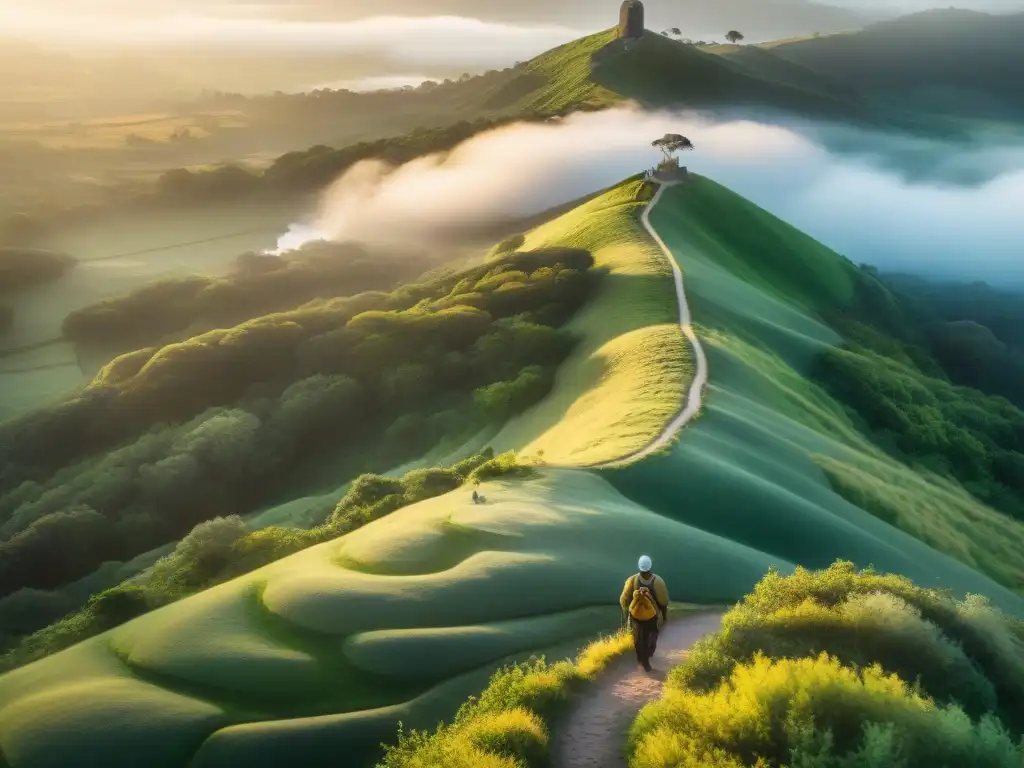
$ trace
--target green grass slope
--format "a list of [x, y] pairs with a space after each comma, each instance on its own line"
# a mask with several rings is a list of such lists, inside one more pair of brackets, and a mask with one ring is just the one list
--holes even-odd
[[662, 574], [689, 600], [712, 603], [747, 591], [771, 564], [768, 557], [745, 547], [672, 521], [631, 504], [598, 476], [574, 471], [550, 471], [528, 482], [484, 484], [488, 505], [473, 505], [464, 490], [408, 507], [340, 539], [304, 551], [248, 575], [152, 613], [63, 652], [0, 677], [0, 747], [8, 762], [21, 768], [71, 764], [82, 766], [271, 766], [300, 753], [306, 766], [356, 764], [392, 735], [398, 719], [409, 725], [429, 725], [481, 686], [497, 665], [531, 651], [576, 648], [598, 632], [614, 630], [618, 620], [614, 596], [637, 551], [656, 543]]
[[606, 88], [648, 106], [760, 106], [817, 115], [853, 118], [859, 114], [857, 105], [832, 93], [807, 89], [790, 81], [774, 79], [775, 73], [748, 68], [742, 63], [708, 53], [695, 46], [683, 44], [648, 31], [641, 40], [631, 44], [628, 51], [613, 50], [594, 67], [593, 80]]
[[[627, 502], [595, 475], [557, 471], [527, 485], [485, 487], [486, 507], [469, 505], [467, 490], [403, 510], [364, 529], [162, 609], [0, 678], [0, 752], [15, 766], [75, 765], [184, 765], [195, 755], [195, 765], [275, 765], [300, 747], [306, 765], [336, 765], [340, 751], [359, 764], [394, 734], [395, 723], [429, 726], [484, 684], [497, 665], [533, 652], [570, 653], [596, 634], [618, 626], [613, 596], [645, 539], [665, 542], [664, 555], [676, 548], [692, 552], [672, 576], [687, 584], [688, 599], [713, 601], [744, 592], [770, 563], [759, 554], [661, 519]], [[678, 325], [670, 265], [638, 220], [652, 190], [631, 180], [525, 235], [525, 247], [588, 247], [607, 276], [589, 308], [573, 322], [580, 344], [561, 369], [550, 397], [505, 426], [491, 444], [523, 447], [561, 464], [581, 465], [617, 458], [647, 443], [678, 408], [690, 376], [687, 348]], [[324, 500], [311, 497], [279, 510], [288, 516]]]
[[542, 453], [546, 463], [565, 466], [586, 466], [614, 460], [640, 449], [658, 434], [678, 410], [692, 376], [691, 351], [681, 332], [670, 266], [662, 250], [645, 231], [639, 217], [651, 198], [650, 187], [633, 180], [530, 232], [523, 247], [533, 249], [557, 247], [585, 248], [593, 254], [596, 268], [608, 271], [597, 294], [565, 327], [581, 340], [573, 355], [559, 367], [553, 392], [541, 403], [511, 421], [488, 442], [496, 451], [517, 450], [526, 455]]
[[721, 56], [750, 72], [756, 73], [759, 77], [832, 98], [837, 98], [857, 103], [863, 101], [863, 95], [850, 83], [818, 72], [808, 67], [774, 54], [770, 48], [746, 45], [718, 45], [702, 47], [704, 52]]
[[[976, 501], [952, 483], [920, 475], [886, 455], [863, 438], [839, 404], [806, 378], [818, 351], [843, 340], [817, 316], [853, 301], [855, 265], [712, 181], [698, 177], [690, 184], [670, 188], [650, 219], [672, 250], [684, 273], [691, 309], [709, 360], [710, 378], [703, 417], [688, 428], [670, 453], [608, 475], [626, 496], [665, 516], [750, 546], [778, 559], [815, 567], [827, 565], [838, 557], [906, 575], [922, 585], [985, 594], [1009, 613], [1024, 614], [1024, 599], [982, 573], [1019, 588], [1024, 582], [1024, 526]], [[846, 498], [895, 498], [918, 538], [892, 527], [834, 492], [825, 470], [841, 480]]]
[[812, 88], [791, 74], [800, 67], [781, 60], [772, 71], [747, 66], [747, 62], [713, 54], [651, 32], [625, 46], [614, 28], [582, 38], [549, 51], [530, 61], [490, 97], [491, 103], [510, 108], [556, 112], [574, 108], [597, 109], [630, 99], [648, 107], [703, 107], [754, 106], [770, 107], [823, 116], [858, 117], [859, 107], [855, 100], [845, 100], [846, 95], [821, 88]]
[[[615, 598], [639, 551], [649, 552], [677, 599], [704, 604], [730, 602], [748, 592], [772, 564], [787, 574], [798, 563], [821, 567], [840, 557], [911, 577], [924, 586], [983, 593], [1009, 613], [1024, 615], [1024, 600], [980, 571], [1011, 584], [1019, 576], [1023, 527], [972, 499], [956, 486], [918, 475], [869, 444], [837, 403], [807, 379], [817, 352], [843, 341], [820, 317], [856, 300], [858, 273], [851, 262], [706, 178], [669, 189], [650, 218], [684, 271], [689, 302], [712, 370], [704, 412], [668, 453], [607, 474], [548, 468], [531, 479], [483, 484], [488, 504], [473, 505], [465, 488], [400, 510], [338, 539], [320, 544], [0, 677], [0, 756], [17, 768], [54, 766], [277, 766], [300, 757], [303, 766], [366, 765], [397, 726], [430, 727], [483, 687], [494, 668], [537, 651], [567, 654], [618, 623]], [[546, 399], [492, 436], [495, 449], [515, 446], [552, 464], [583, 466], [620, 455], [646, 442], [676, 408], [688, 374], [667, 265], [636, 219], [652, 190], [632, 180], [526, 235], [526, 246], [586, 246], [608, 274], [603, 291], [572, 323], [582, 340]], [[837, 495], [826, 471], [868, 494], [895, 495], [922, 526], [918, 539], [891, 526]]]

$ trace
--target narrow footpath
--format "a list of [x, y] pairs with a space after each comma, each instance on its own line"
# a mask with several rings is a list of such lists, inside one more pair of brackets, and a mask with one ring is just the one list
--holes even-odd
[[645, 458], [671, 442], [682, 428], [698, 414], [702, 405], [702, 396], [708, 380], [708, 364], [704, 350], [692, 328], [691, 315], [685, 292], [682, 273], [672, 252], [651, 224], [650, 214], [660, 201], [665, 191], [680, 182], [654, 182], [659, 185], [656, 194], [644, 210], [641, 219], [644, 228], [662, 250], [672, 270], [678, 308], [678, 323], [693, 352], [695, 367], [695, 373], [681, 409], [659, 434], [641, 449], [608, 462], [585, 467], [589, 469], [597, 469], [617, 467]]
[[649, 673], [640, 668], [632, 651], [613, 662], [585, 692], [553, 735], [552, 753], [554, 768], [626, 768], [625, 747], [629, 727], [639, 711], [646, 703], [660, 697], [667, 673], [683, 659], [686, 653], [699, 639], [718, 630], [721, 624], [722, 612], [708, 611], [688, 615], [669, 621], [660, 635], [656, 654], [652, 662], [653, 671]]

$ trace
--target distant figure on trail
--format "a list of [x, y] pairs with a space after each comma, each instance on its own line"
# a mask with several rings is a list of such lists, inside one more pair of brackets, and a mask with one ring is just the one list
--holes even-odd
[[[638, 662], [647, 672], [651, 671], [650, 660], [655, 652], [660, 628], [667, 621], [669, 602], [669, 598], [665, 581], [652, 572], [652, 560], [645, 554], [638, 559], [639, 573], [631, 576], [626, 580], [619, 602], [623, 612], [627, 614]], [[662, 619], [659, 625], [659, 613]]]
[[475, 489], [472, 494], [472, 500], [474, 504], [480, 504], [485, 502], [486, 500], [484, 496], [478, 494], [478, 493]]

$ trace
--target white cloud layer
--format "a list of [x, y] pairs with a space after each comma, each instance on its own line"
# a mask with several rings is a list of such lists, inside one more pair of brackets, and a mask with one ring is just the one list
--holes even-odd
[[[394, 169], [379, 162], [359, 163], [324, 194], [321, 210], [309, 226], [331, 238], [387, 242], [421, 242], [437, 235], [513, 217], [531, 215], [578, 198], [651, 166], [658, 156], [650, 140], [669, 131], [687, 134], [698, 148], [683, 159], [694, 170], [719, 181], [858, 262], [925, 272], [1024, 283], [1024, 219], [1019, 214], [1019, 201], [1024, 199], [1024, 146], [992, 146], [974, 151], [884, 135], [859, 134], [865, 153], [834, 155], [813, 139], [833, 129], [822, 126], [788, 127], [745, 121], [715, 123], [694, 115], [640, 112], [624, 109], [571, 117], [557, 124], [514, 125], [469, 140], [447, 156], [426, 157]], [[896, 171], [891, 160], [906, 157], [909, 149], [916, 151], [913, 175]], [[966, 169], [972, 171], [972, 184], [953, 183]], [[854, 134], [848, 129], [839, 129], [848, 145]]]

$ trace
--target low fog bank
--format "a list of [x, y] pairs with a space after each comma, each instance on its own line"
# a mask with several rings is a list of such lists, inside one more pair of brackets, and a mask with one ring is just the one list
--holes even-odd
[[591, 29], [544, 23], [504, 23], [457, 15], [407, 16], [378, 15], [350, 21], [311, 21], [280, 19], [269, 16], [235, 17], [215, 17], [188, 10], [168, 12], [161, 16], [138, 17], [122, 14], [98, 16], [71, 8], [60, 14], [21, 8], [0, 8], [0, 27], [5, 35], [72, 50], [141, 49], [149, 52], [180, 51], [228, 54], [235, 52], [273, 54], [303, 53], [343, 57], [371, 57], [377, 61], [418, 68], [453, 66], [482, 69], [508, 66], [595, 31]]
[[949, 145], [822, 124], [772, 124], [740, 120], [716, 122], [699, 115], [621, 109], [573, 116], [554, 123], [512, 125], [469, 140], [445, 156], [428, 156], [396, 168], [378, 161], [360, 162], [325, 191], [318, 213], [289, 233], [289, 245], [313, 236], [385, 244], [422, 243], [533, 215], [585, 196], [654, 165], [659, 157], [650, 140], [671, 130], [691, 137], [698, 150], [683, 156], [684, 164], [745, 196], [857, 262], [923, 274], [1024, 284], [1024, 217], [1020, 217], [1020, 201], [1024, 199], [1024, 144], [979, 146]]

